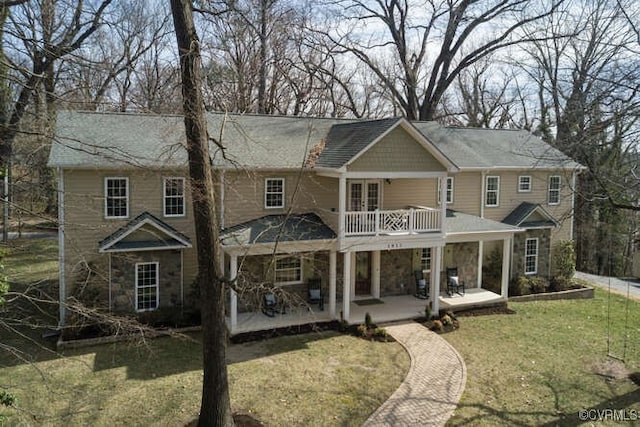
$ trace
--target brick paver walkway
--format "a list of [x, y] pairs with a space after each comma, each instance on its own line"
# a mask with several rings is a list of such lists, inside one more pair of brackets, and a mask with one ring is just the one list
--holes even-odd
[[451, 345], [438, 335], [430, 331], [423, 326], [414, 322], [389, 325], [384, 328], [400, 343], [405, 347], [411, 359], [409, 372], [401, 385], [380, 408], [379, 407], [363, 425], [368, 427], [379, 426], [443, 426], [451, 416], [465, 387], [466, 377], [466, 367], [460, 355]]

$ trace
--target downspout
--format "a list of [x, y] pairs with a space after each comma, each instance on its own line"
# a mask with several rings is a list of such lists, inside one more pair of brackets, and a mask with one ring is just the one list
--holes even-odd
[[481, 182], [480, 203], [480, 217], [484, 219], [484, 213], [485, 195], [486, 175], [487, 172], [483, 170], [481, 173]]
[[225, 214], [224, 216], [225, 208], [224, 204], [225, 200], [225, 171], [221, 169], [220, 174], [220, 206], [219, 221], [221, 229], [225, 229]]
[[59, 321], [58, 326], [60, 329], [64, 327], [66, 314], [66, 294], [65, 271], [65, 227], [64, 208], [65, 210], [64, 197], [65, 192], [64, 185], [64, 175], [62, 167], [58, 167], [58, 250], [59, 274]]
[[574, 231], [575, 209], [575, 198], [576, 188], [577, 174], [575, 170], [574, 170], [572, 174], [572, 187], [571, 208], [570, 231], [569, 238], [572, 242], [574, 238]]

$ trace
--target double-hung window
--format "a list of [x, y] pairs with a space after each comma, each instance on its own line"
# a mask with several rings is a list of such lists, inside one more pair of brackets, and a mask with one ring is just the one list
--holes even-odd
[[531, 176], [527, 176], [523, 175], [518, 177], [518, 191], [519, 193], [530, 192], [532, 191], [532, 181]]
[[164, 198], [163, 196], [164, 214], [165, 217], [176, 217], [185, 215], [185, 179], [180, 177], [168, 177], [164, 179], [163, 188]]
[[527, 238], [525, 242], [525, 274], [527, 275], [536, 274], [538, 265], [538, 238]]
[[147, 262], [145, 263], [136, 263], [135, 266], [136, 273], [135, 282], [135, 302], [137, 311], [149, 311], [157, 309], [159, 304], [159, 294], [158, 290], [159, 278], [159, 266], [158, 262]]
[[128, 213], [129, 183], [127, 177], [107, 177], [105, 180], [105, 218], [128, 218]]
[[[448, 204], [453, 203], [454, 197], [454, 178], [452, 177], [447, 177], [446, 180], [446, 203]], [[441, 194], [440, 189], [441, 179], [438, 180], [437, 197], [438, 203], [441, 203]]]
[[485, 201], [485, 206], [491, 207], [495, 207], [499, 205], [499, 196], [500, 176], [486, 176]]
[[431, 270], [431, 248], [422, 248], [421, 251], [421, 257], [420, 262], [422, 271], [425, 272], [430, 272]]
[[280, 285], [285, 284], [297, 284], [302, 283], [303, 279], [302, 270], [302, 256], [289, 256], [285, 257], [280, 257], [275, 260], [275, 283]]
[[264, 196], [265, 200], [265, 208], [284, 208], [285, 204], [285, 182], [284, 178], [267, 178], [265, 181], [265, 192]]
[[548, 205], [558, 205], [560, 202], [561, 178], [560, 176], [555, 175], [549, 177], [548, 196]]

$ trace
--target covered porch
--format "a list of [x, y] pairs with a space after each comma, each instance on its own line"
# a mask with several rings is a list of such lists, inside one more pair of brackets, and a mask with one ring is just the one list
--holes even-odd
[[[277, 314], [273, 317], [269, 317], [259, 311], [253, 312], [238, 313], [236, 323], [231, 333], [235, 334], [287, 327], [292, 327], [315, 323], [327, 322], [335, 319], [326, 306], [324, 311], [317, 310], [316, 306], [309, 307], [302, 305], [294, 307], [288, 307], [285, 314]], [[367, 303], [361, 305], [356, 301], [349, 304], [351, 313], [348, 324], [359, 324], [364, 323], [365, 314], [369, 313], [373, 321], [378, 324], [394, 321], [413, 319], [425, 315], [425, 308], [428, 302], [410, 295], [393, 296], [376, 299], [375, 303]], [[227, 326], [231, 329], [231, 317], [226, 317]], [[373, 300], [359, 300], [371, 302]], [[338, 313], [337, 319], [341, 318]]]

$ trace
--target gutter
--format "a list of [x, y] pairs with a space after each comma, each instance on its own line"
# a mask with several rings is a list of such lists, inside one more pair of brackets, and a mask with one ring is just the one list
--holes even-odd
[[65, 326], [66, 310], [66, 293], [65, 270], [65, 219], [64, 215], [65, 211], [65, 200], [64, 177], [64, 173], [62, 167], [57, 167], [58, 175], [58, 247], [59, 277], [59, 319], [58, 328], [61, 329]]

